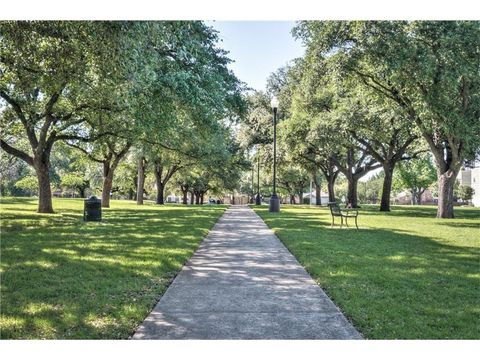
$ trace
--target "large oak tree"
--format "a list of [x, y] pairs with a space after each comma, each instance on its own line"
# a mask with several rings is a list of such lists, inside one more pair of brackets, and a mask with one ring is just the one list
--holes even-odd
[[479, 74], [480, 58], [480, 23], [464, 21], [345, 21], [315, 22], [300, 22], [293, 33], [304, 41], [307, 47], [307, 52], [319, 54], [335, 59], [336, 66], [346, 75], [355, 77], [382, 96], [396, 102], [408, 115], [411, 122], [415, 123], [434, 156], [437, 172], [439, 195], [437, 217], [444, 218], [453, 218], [453, 189], [456, 177], [464, 161], [473, 158], [480, 148], [480, 78]]
[[[69, 140], [90, 141], [103, 134], [87, 131], [92, 128], [83, 125], [93, 123], [99, 113], [111, 111], [115, 105], [111, 95], [116, 81], [123, 76], [122, 44], [119, 36], [125, 31], [122, 24], [102, 22], [33, 22], [0, 22], [0, 99], [1, 149], [21, 159], [34, 168], [38, 179], [39, 193], [38, 211], [44, 213], [53, 213], [50, 182], [51, 152], [56, 142]], [[28, 148], [21, 148], [16, 144], [28, 138]]]

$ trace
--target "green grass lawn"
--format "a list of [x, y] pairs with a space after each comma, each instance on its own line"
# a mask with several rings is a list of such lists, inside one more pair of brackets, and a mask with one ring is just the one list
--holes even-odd
[[328, 209], [303, 206], [282, 206], [280, 214], [271, 214], [266, 207], [253, 207], [257, 212], [276, 233], [281, 240], [366, 338], [379, 339], [480, 339], [480, 210], [471, 208], [455, 208], [455, 219], [435, 219], [435, 207], [394, 206], [392, 213], [382, 213], [372, 207], [361, 209], [359, 217], [360, 230], [330, 228], [331, 217]]
[[82, 222], [83, 199], [54, 199], [55, 214], [36, 214], [37, 199], [3, 198], [1, 202], [1, 269], [0, 338], [58, 339], [71, 338], [128, 338], [150, 311], [184, 263], [193, 253], [209, 230], [223, 213], [226, 206], [179, 206], [171, 205], [159, 206], [151, 205], [137, 206], [133, 201], [112, 201], [111, 208], [103, 210], [103, 222]]

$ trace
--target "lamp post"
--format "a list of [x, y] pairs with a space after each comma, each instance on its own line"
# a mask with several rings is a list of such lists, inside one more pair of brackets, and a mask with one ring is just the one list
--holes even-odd
[[276, 193], [276, 133], [277, 111], [279, 104], [278, 99], [274, 96], [271, 101], [271, 105], [273, 110], [273, 121], [274, 129], [273, 152], [273, 193], [270, 199], [269, 208], [269, 212], [280, 212], [280, 206], [279, 199]]
[[260, 179], [259, 175], [260, 159], [259, 153], [257, 151], [257, 193], [255, 201], [256, 206], [257, 205], [261, 205], [260, 187], [260, 182], [259, 184]]
[[250, 197], [249, 203], [253, 204], [254, 202], [254, 196], [255, 198], [254, 192], [255, 194], [254, 185], [254, 166], [252, 166], [251, 179], [251, 183], [252, 189], [251, 187], [252, 194], [251, 199]]

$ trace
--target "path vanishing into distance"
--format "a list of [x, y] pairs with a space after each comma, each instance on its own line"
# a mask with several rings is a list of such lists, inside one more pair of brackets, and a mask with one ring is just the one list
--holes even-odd
[[135, 332], [132, 339], [359, 339], [363, 338], [257, 214], [247, 206], [231, 206], [218, 221], [192, 257], [184, 266], [153, 310]]

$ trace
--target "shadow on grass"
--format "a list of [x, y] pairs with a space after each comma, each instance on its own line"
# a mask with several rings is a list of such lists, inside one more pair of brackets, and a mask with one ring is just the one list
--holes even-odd
[[128, 261], [96, 257], [92, 253], [74, 258], [69, 254], [47, 254], [11, 267], [4, 275], [2, 281], [2, 317], [20, 320], [21, 326], [2, 326], [2, 338], [54, 338], [58, 339], [69, 338], [85, 339], [100, 338], [118, 339], [128, 337], [138, 323], [142, 321], [159, 298], [173, 278], [189, 252], [183, 254], [179, 252], [161, 260], [152, 255], [145, 259], [130, 256]]
[[[437, 211], [437, 206], [425, 206], [421, 205], [417, 206], [397, 206], [393, 205], [390, 212], [384, 212], [380, 211], [378, 206], [369, 205], [365, 205], [360, 209], [360, 213], [365, 213], [369, 215], [373, 215], [392, 216], [396, 217], [403, 216], [409, 217], [430, 218], [435, 218]], [[473, 208], [455, 207], [454, 212], [455, 218], [460, 219], [476, 219], [480, 220], [480, 209]]]
[[[1, 294], [2, 312], [1, 316], [2, 338], [84, 338], [127, 338], [148, 313], [176, 274], [196, 249], [204, 236], [223, 212], [224, 207], [198, 208], [170, 208], [150, 207], [130, 209], [115, 208], [104, 210], [104, 221], [83, 223], [81, 209], [62, 209], [60, 214], [36, 214], [34, 209], [21, 209], [21, 215], [10, 214], [2, 208], [2, 289]], [[24, 204], [16, 199], [12, 203]]]
[[[480, 248], [476, 246], [454, 245], [434, 236], [414, 234], [406, 230], [386, 228], [382, 226], [374, 228], [348, 229], [330, 228], [328, 212], [303, 210], [297, 213], [286, 210], [282, 214], [272, 215], [260, 208], [259, 213], [289, 249], [367, 338], [386, 339], [478, 339], [478, 325], [480, 321], [480, 312], [478, 307]], [[446, 222], [441, 225], [463, 228], [467, 233], [479, 225], [466, 222], [451, 223]], [[470, 243], [475, 245], [475, 234], [473, 233]]]
[[471, 228], [475, 229], [480, 230], [480, 223], [475, 223], [461, 222], [457, 222], [453, 223], [445, 222], [440, 225], [455, 228]]

